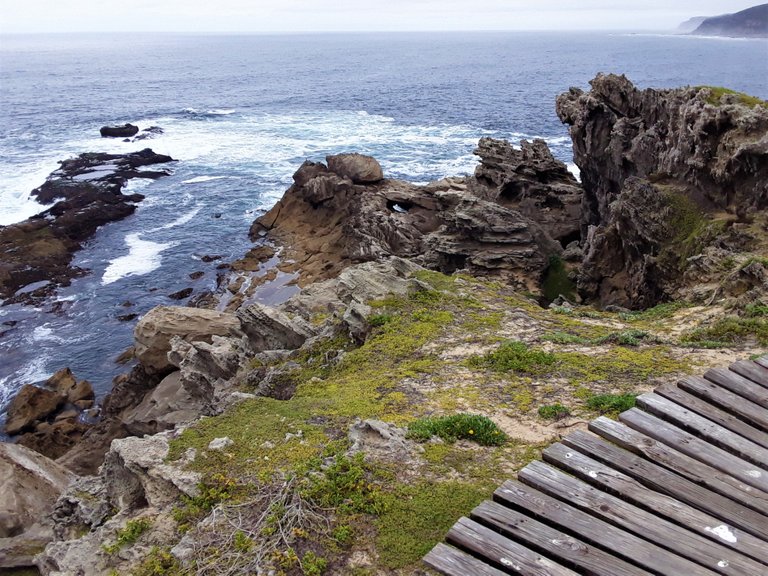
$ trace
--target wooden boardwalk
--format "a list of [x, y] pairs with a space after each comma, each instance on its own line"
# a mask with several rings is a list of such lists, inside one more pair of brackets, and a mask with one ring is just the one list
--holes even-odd
[[701, 377], [687, 377], [675, 385], [666, 385], [637, 398], [637, 407], [620, 414], [618, 422], [601, 416], [589, 424], [590, 432], [577, 431], [543, 451], [543, 461], [532, 462], [494, 492], [492, 501], [485, 501], [453, 526], [445, 539], [425, 557], [425, 563], [445, 575], [458, 576], [518, 574], [542, 576], [589, 575], [622, 576], [648, 575], [693, 576], [717, 575], [768, 576], [768, 355], [754, 360], [736, 362], [727, 369], [711, 369]]

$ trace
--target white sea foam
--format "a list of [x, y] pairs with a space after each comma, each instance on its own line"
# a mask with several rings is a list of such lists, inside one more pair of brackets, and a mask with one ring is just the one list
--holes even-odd
[[576, 164], [574, 163], [567, 163], [567, 167], [568, 171], [572, 173], [577, 180], [577, 181], [581, 182], [580, 170]]
[[224, 179], [228, 179], [232, 176], [199, 176], [180, 182], [183, 184], [191, 184], [207, 182], [217, 180]]
[[71, 340], [59, 336], [50, 325], [48, 323], [35, 327], [31, 336], [32, 340], [37, 343], [44, 342], [52, 342], [58, 344], [67, 344]]
[[129, 249], [129, 254], [111, 260], [102, 277], [101, 284], [106, 285], [128, 276], [148, 274], [161, 266], [161, 253], [173, 245], [169, 243], [160, 243], [142, 240], [139, 233], [126, 235], [125, 242]]
[[201, 208], [199, 206], [194, 209], [186, 214], [185, 214], [173, 221], [157, 228], [153, 231], [165, 230], [179, 226], [183, 225], [189, 222], [200, 212]]
[[34, 356], [17, 372], [4, 377], [0, 377], [0, 410], [1, 412], [18, 390], [18, 386], [13, 382], [31, 383], [43, 380], [50, 376], [50, 372], [45, 369], [47, 359], [43, 354]]

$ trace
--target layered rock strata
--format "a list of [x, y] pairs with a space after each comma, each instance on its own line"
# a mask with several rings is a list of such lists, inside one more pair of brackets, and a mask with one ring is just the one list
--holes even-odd
[[393, 256], [409, 258], [426, 267], [448, 273], [460, 270], [479, 275], [497, 275], [524, 288], [535, 291], [551, 256], [562, 253], [562, 246], [557, 240], [570, 239], [578, 232], [574, 210], [580, 197], [579, 186], [564, 165], [553, 158], [542, 141], [525, 143], [520, 151], [501, 141], [483, 138], [476, 152], [482, 159], [475, 178], [449, 178], [423, 186], [382, 178], [381, 169], [373, 158], [356, 155], [329, 156], [326, 164], [306, 161], [293, 176], [294, 183], [275, 207], [255, 222], [250, 232], [253, 239], [266, 235], [282, 244], [286, 250], [282, 268], [301, 274], [300, 285], [335, 276], [348, 265]]

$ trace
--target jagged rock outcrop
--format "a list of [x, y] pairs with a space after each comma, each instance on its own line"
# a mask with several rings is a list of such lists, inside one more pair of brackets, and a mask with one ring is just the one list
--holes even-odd
[[[583, 296], [599, 299], [601, 303], [636, 308], [651, 305], [675, 293], [684, 277], [685, 262], [717, 237], [706, 223], [718, 212], [723, 229], [749, 214], [768, 208], [768, 108], [739, 95], [725, 94], [715, 101], [716, 92], [708, 88], [689, 88], [670, 90], [638, 89], [623, 76], [597, 75], [589, 93], [574, 88], [557, 98], [557, 114], [569, 126], [574, 145], [574, 162], [579, 166], [584, 190], [581, 229], [585, 256], [578, 286]], [[628, 184], [630, 177], [646, 179], [643, 184], [633, 180]], [[632, 203], [640, 201], [644, 208], [631, 208]]]
[[26, 447], [0, 442], [0, 527], [0, 569], [15, 567], [31, 566], [33, 557], [53, 538], [52, 526], [45, 518], [52, 510], [56, 500], [74, 478], [73, 474], [48, 458]]
[[[286, 248], [281, 269], [300, 273], [300, 285], [333, 277], [349, 265], [394, 256], [409, 258], [424, 266], [449, 273], [459, 269], [480, 275], [494, 274], [532, 290], [536, 289], [551, 255], [560, 253], [563, 249], [541, 226], [526, 216], [493, 200], [480, 197], [469, 189], [466, 179], [446, 179], [423, 187], [396, 180], [372, 180], [379, 175], [350, 178], [350, 170], [339, 168], [338, 157], [328, 157], [328, 165], [306, 161], [294, 175], [294, 183], [274, 208], [255, 222], [250, 232], [253, 238], [266, 234], [280, 241]], [[487, 184], [479, 188], [487, 198], [494, 196]], [[536, 170], [531, 167], [529, 181], [536, 180]], [[522, 158], [517, 165], [522, 174], [524, 162]]]
[[169, 162], [173, 159], [146, 149], [139, 152], [120, 154], [88, 153], [60, 162], [61, 166], [49, 176], [44, 184], [32, 192], [32, 196], [43, 205], [54, 205], [50, 208], [22, 222], [0, 228], [0, 297], [8, 302], [34, 303], [41, 300], [52, 293], [58, 285], [68, 285], [71, 279], [87, 271], [69, 266], [74, 253], [101, 225], [127, 217], [135, 211], [137, 203], [145, 198], [139, 194], [125, 195], [120, 192], [127, 181], [133, 178], [146, 178], [155, 179], [168, 174], [166, 170], [139, 170], [145, 166]]
[[474, 152], [480, 159], [480, 164], [475, 168], [474, 178], [469, 180], [469, 188], [477, 195], [517, 211], [538, 224], [554, 239], [564, 247], [570, 242], [580, 240], [580, 230], [582, 188], [563, 162], [555, 159], [544, 140], [522, 141], [520, 148], [516, 148], [507, 141], [483, 137]]

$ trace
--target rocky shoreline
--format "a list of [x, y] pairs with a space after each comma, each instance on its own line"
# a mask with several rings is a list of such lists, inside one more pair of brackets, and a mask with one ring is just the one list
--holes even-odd
[[[35, 565], [44, 575], [67, 575], [221, 573], [329, 573], [421, 574], [417, 554], [397, 555], [411, 545], [388, 534], [389, 527], [411, 534], [402, 504], [449, 491], [454, 501], [467, 494], [465, 506], [565, 427], [578, 426], [590, 412], [590, 398], [642, 390], [712, 362], [725, 363], [768, 346], [768, 114], [768, 109], [710, 89], [638, 90], [624, 76], [598, 75], [588, 93], [573, 89], [557, 99], [557, 114], [571, 129], [580, 184], [539, 140], [515, 146], [483, 137], [475, 152], [480, 160], [474, 175], [419, 186], [386, 178], [375, 158], [348, 153], [300, 165], [284, 197], [250, 228], [255, 250], [235, 263], [221, 291], [236, 295], [223, 310], [159, 306], [140, 318], [134, 331], [137, 366], [116, 381], [95, 424], [84, 424], [79, 413], [90, 408], [87, 386], [63, 371], [45, 389], [25, 390], [8, 420], [10, 433], [24, 432], [19, 444], [2, 445], [0, 466], [8, 470], [8, 508], [0, 510], [0, 568]], [[172, 160], [146, 150], [131, 158], [81, 155], [38, 191], [48, 201], [70, 194], [42, 216], [9, 233], [21, 243], [37, 230], [61, 243], [55, 264], [22, 275], [15, 260], [0, 275], [7, 298], [41, 298], [76, 272], [66, 267], [77, 244], [94, 231], [73, 217], [94, 210], [118, 219], [138, 199], [119, 193], [126, 178], [162, 176], [138, 167]], [[418, 444], [405, 428], [417, 420], [459, 412], [484, 413], [515, 441], [491, 448], [470, 442]], [[263, 270], [264, 262], [297, 281], [302, 290], [276, 307], [241, 303], [249, 296], [241, 275]], [[256, 516], [240, 517], [240, 532], [225, 532], [230, 513], [246, 503]], [[536, 406], [573, 407], [551, 422], [536, 415]], [[273, 524], [259, 524], [274, 501], [289, 502]], [[20, 497], [31, 474], [41, 486], [34, 504]], [[19, 287], [46, 280], [51, 284], [19, 295]], [[514, 368], [500, 368], [499, 358], [514, 352]], [[204, 566], [211, 553], [222, 558], [217, 568]], [[121, 168], [102, 177], [105, 163]], [[413, 527], [414, 541], [427, 538]]]

